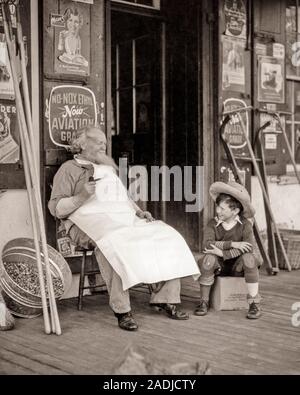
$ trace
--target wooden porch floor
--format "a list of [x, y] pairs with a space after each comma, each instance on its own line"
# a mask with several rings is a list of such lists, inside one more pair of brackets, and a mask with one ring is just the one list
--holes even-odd
[[151, 310], [147, 303], [149, 296], [146, 289], [136, 289], [131, 292], [132, 307], [140, 327], [137, 333], [128, 333], [119, 329], [116, 321], [108, 306], [108, 295], [86, 296], [84, 300], [84, 311], [78, 312], [76, 308], [76, 300], [72, 299], [59, 302], [59, 311], [63, 334], [60, 338], [54, 335], [48, 336], [43, 333], [43, 321], [41, 317], [30, 320], [18, 319], [14, 331], [0, 332], [0, 374], [43, 374], [47, 375], [90, 374], [98, 375], [109, 374], [123, 351], [130, 343], [151, 351], [158, 359], [174, 362], [192, 362], [207, 360], [210, 364], [213, 374], [300, 374], [300, 327], [296, 328], [291, 325], [292, 312], [291, 307], [295, 302], [300, 302], [300, 271], [286, 272], [282, 271], [275, 278], [261, 272], [261, 294], [263, 298], [263, 317], [253, 322], [245, 318], [245, 311], [225, 312], [211, 312], [205, 317], [196, 317], [191, 314], [198, 299], [198, 286], [190, 279], [185, 280], [182, 287], [183, 307], [191, 313], [190, 320], [180, 322], [171, 320], [166, 317]]

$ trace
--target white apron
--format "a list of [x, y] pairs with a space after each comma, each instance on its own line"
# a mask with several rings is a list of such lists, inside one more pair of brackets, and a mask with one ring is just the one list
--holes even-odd
[[112, 167], [103, 165], [94, 165], [94, 179], [101, 178], [96, 185], [96, 194], [90, 198], [87, 202], [72, 214], [69, 218], [94, 241], [113, 268], [118, 274], [122, 280], [123, 289], [126, 290], [140, 283], [150, 284], [193, 275], [197, 278], [200, 274], [198, 266], [190, 250], [182, 236], [173, 228], [161, 221], [149, 222], [140, 219], [135, 215], [135, 211], [128, 197], [127, 192], [121, 181], [114, 171]]

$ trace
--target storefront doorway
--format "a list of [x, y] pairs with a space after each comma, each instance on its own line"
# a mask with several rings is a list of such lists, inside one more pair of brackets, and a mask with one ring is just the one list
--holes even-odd
[[[112, 126], [111, 130], [112, 138], [112, 154], [117, 163], [121, 157], [127, 160], [129, 168], [137, 165], [145, 167], [147, 174], [151, 174], [151, 166], [161, 163], [160, 141], [161, 135], [161, 88], [162, 84], [161, 77], [161, 22], [155, 18], [133, 14], [126, 12], [111, 11], [111, 70]], [[148, 202], [141, 203], [144, 209], [154, 210], [156, 216], [159, 209], [157, 204], [152, 204], [149, 198]]]
[[[171, 174], [169, 174], [171, 194], [169, 200], [162, 201], [162, 178], [160, 178], [160, 199], [156, 203], [152, 198], [153, 188], [158, 188], [153, 183], [153, 178], [148, 179], [148, 202], [142, 207], [151, 211], [157, 219], [162, 219], [179, 230], [194, 250], [198, 250], [201, 242], [199, 235], [202, 222], [202, 210], [190, 213], [186, 212], [184, 169], [188, 166], [193, 167], [193, 176], [190, 191], [196, 192], [197, 177], [196, 166], [203, 166], [203, 141], [201, 120], [202, 110], [201, 53], [201, 5], [196, 1], [189, 1], [187, 5], [180, 0], [163, 1], [160, 13], [138, 13], [135, 7], [119, 10], [115, 5], [110, 14], [110, 54], [111, 82], [108, 90], [111, 94], [112, 109], [111, 135], [112, 155], [118, 162], [119, 158], [127, 158], [129, 166], [140, 165], [146, 168], [150, 177], [152, 166], [167, 166]], [[171, 170], [174, 166], [182, 173], [182, 201], [174, 199], [174, 175]]]

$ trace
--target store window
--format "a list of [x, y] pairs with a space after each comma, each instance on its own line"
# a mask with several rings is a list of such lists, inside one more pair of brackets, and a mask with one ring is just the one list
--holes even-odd
[[112, 49], [112, 89], [113, 101], [114, 123], [113, 134], [118, 135], [145, 133], [149, 133], [151, 129], [151, 85], [152, 63], [148, 53], [154, 53], [151, 51], [152, 43], [150, 36], [146, 35], [117, 44]]

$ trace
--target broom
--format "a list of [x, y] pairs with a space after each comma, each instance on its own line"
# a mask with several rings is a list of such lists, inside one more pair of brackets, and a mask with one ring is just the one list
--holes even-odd
[[[15, 66], [16, 62], [16, 57], [14, 52], [13, 38], [10, 19], [6, 16], [10, 14], [7, 9], [8, 1], [0, 1], [2, 11], [4, 27], [9, 53], [16, 97], [16, 102], [18, 113], [18, 121], [22, 146], [25, 174], [34, 234], [37, 262], [41, 291], [45, 329], [46, 334], [50, 334], [51, 330], [58, 335], [62, 334], [58, 315], [50, 269], [42, 206], [38, 180], [36, 160], [32, 159], [34, 156], [31, 115], [30, 110], [26, 70], [24, 63], [25, 52], [23, 47], [21, 26], [19, 13], [17, 8], [18, 43], [21, 49], [21, 66], [26, 116], [24, 109]], [[45, 287], [42, 270], [41, 257], [39, 246], [38, 233], [40, 234], [45, 265], [50, 306], [51, 329], [49, 323], [49, 319], [46, 300]]]

